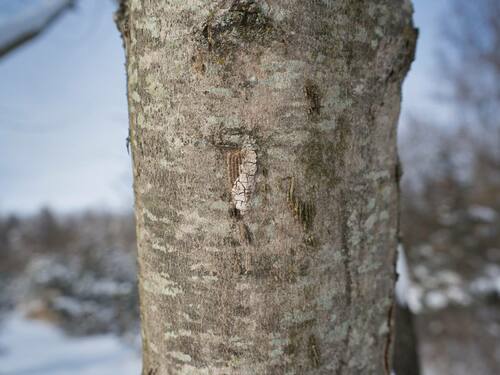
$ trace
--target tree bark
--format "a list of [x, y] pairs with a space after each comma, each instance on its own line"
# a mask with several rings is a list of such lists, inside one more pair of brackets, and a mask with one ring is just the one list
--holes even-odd
[[138, 239], [144, 375], [185, 374], [377, 374], [390, 373], [391, 317], [398, 221], [396, 127], [400, 107], [401, 83], [412, 61], [416, 35], [411, 22], [411, 6], [407, 1], [297, 0], [225, 0], [133, 0], [123, 3], [117, 15], [127, 54], [128, 96]]

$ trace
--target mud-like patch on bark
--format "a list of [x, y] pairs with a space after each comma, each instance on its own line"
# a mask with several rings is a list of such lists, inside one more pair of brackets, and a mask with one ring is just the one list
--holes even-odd
[[265, 15], [257, 1], [251, 0], [238, 0], [232, 2], [231, 6], [220, 9], [209, 16], [201, 30], [201, 35], [205, 41], [208, 50], [217, 53], [223, 52], [227, 48], [251, 42], [264, 42], [267, 36], [274, 30], [270, 18]]
[[287, 201], [288, 205], [294, 216], [296, 220], [300, 222], [304, 229], [307, 230], [311, 229], [315, 214], [315, 207], [313, 203], [309, 201], [305, 201], [298, 196], [296, 189], [296, 185], [295, 178], [291, 177], [289, 181], [289, 185], [287, 195]]
[[308, 102], [308, 106], [307, 110], [309, 119], [314, 122], [319, 120], [320, 115], [321, 111], [321, 94], [318, 86], [314, 82], [310, 80], [306, 80], [304, 87], [304, 93], [306, 98]]
[[214, 63], [220, 65], [225, 65], [234, 60], [235, 53], [256, 48], [268, 47], [275, 40], [280, 40], [279, 28], [274, 24], [272, 19], [268, 16], [261, 5], [261, 1], [251, 0], [234, 0], [230, 1], [224, 1], [210, 14], [205, 22], [194, 30], [194, 39], [198, 47], [192, 59], [193, 68], [197, 71], [203, 73], [207, 63]]

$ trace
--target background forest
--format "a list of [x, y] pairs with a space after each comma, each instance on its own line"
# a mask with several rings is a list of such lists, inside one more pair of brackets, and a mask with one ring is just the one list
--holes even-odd
[[[125, 142], [127, 131], [123, 58], [98, 43], [101, 35], [120, 52], [120, 43], [111, 18], [114, 5], [111, 1], [99, 8], [97, 1], [80, 1], [43, 35], [0, 60], [0, 98], [15, 97], [0, 103], [0, 144], [5, 144], [0, 171], [0, 374], [67, 374], [67, 368], [58, 358], [36, 357], [19, 366], [20, 351], [28, 341], [32, 351], [43, 351], [43, 342], [56, 342], [69, 350], [94, 336], [103, 357], [91, 352], [81, 358], [82, 348], [78, 345], [78, 363], [69, 359], [72, 373], [115, 373], [117, 363], [122, 362], [124, 374], [139, 373], [139, 322], [135, 254], [135, 234], [130, 187], [129, 163]], [[405, 300], [415, 317], [420, 360], [424, 375], [491, 375], [500, 373], [500, 3], [494, 0], [436, 2], [415, 0], [416, 24], [421, 30], [416, 60], [405, 85], [399, 133], [399, 147], [403, 168], [401, 184], [401, 239], [408, 263], [408, 280], [405, 286]], [[23, 94], [15, 91], [15, 74], [23, 75], [23, 60], [37, 53], [41, 56], [59, 45], [79, 44], [78, 49], [97, 56], [95, 61], [110, 59], [88, 86], [73, 88], [75, 102], [84, 92], [92, 93], [100, 90], [99, 79], [113, 71], [102, 94], [105, 109], [88, 111], [96, 103], [84, 100], [84, 107], [63, 108], [57, 116], [45, 117], [47, 124], [38, 123], [30, 116], [17, 116], [22, 112], [18, 104], [8, 105], [23, 99]], [[52, 174], [37, 163], [37, 152], [44, 153], [43, 144], [54, 131], [58, 141], [49, 140], [49, 148], [58, 160], [76, 140], [89, 144], [90, 149], [77, 155], [88, 155], [82, 166], [46, 159], [51, 169], [67, 169], [69, 177]], [[94, 139], [104, 127], [102, 116], [113, 119], [101, 136], [113, 153], [107, 155]], [[30, 95], [40, 95], [46, 88], [34, 75]], [[68, 97], [61, 100], [39, 99], [44, 106], [68, 104]], [[40, 321], [58, 326], [57, 340], [47, 331]], [[76, 36], [68, 42], [57, 38], [71, 27]], [[55, 131], [47, 123], [71, 121]], [[36, 50], [45, 37], [55, 40]], [[23, 158], [17, 158], [14, 149], [22, 148]], [[20, 170], [17, 184], [13, 169]], [[57, 191], [46, 180], [56, 181]], [[93, 135], [85, 141], [83, 133]]]

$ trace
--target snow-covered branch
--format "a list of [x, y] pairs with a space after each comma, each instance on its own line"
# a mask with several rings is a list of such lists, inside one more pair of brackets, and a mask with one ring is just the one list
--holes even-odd
[[33, 0], [29, 1], [7, 0], [0, 0], [0, 56], [4, 55], [40, 33], [66, 8], [73, 4], [74, 0]]

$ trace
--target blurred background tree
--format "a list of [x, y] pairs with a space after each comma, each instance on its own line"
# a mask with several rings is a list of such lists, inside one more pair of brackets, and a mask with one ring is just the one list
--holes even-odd
[[460, 0], [453, 3], [453, 12], [447, 15], [442, 25], [444, 39], [438, 52], [440, 71], [438, 79], [440, 86], [435, 101], [445, 107], [451, 107], [455, 116], [436, 119], [422, 113], [413, 114], [399, 142], [405, 172], [402, 183], [402, 232], [411, 266], [414, 282], [409, 301], [414, 311], [419, 312], [417, 331], [421, 340], [421, 361], [427, 364], [427, 374], [494, 374], [499, 372], [500, 354], [498, 343], [500, 339], [500, 189], [500, 2], [493, 0], [466, 1]]

